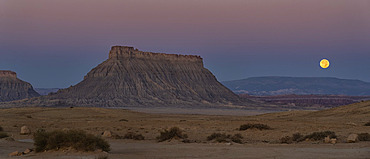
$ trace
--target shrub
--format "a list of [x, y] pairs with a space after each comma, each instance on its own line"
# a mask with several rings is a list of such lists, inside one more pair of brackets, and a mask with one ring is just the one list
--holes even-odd
[[143, 135], [142, 134], [138, 134], [131, 132], [129, 132], [125, 134], [123, 138], [126, 139], [140, 140], [144, 140], [145, 139]]
[[0, 132], [0, 139], [3, 138], [9, 137], [9, 135], [8, 134], [4, 132]]
[[222, 133], [214, 133], [209, 136], [207, 138], [208, 141], [215, 140], [218, 142], [227, 142], [227, 138], [228, 139], [232, 136], [228, 135], [227, 135], [224, 133], [220, 134]]
[[235, 134], [231, 137], [231, 141], [232, 141], [236, 143], [242, 143], [242, 140], [240, 139], [243, 139], [242, 135], [238, 133], [239, 134]]
[[233, 136], [225, 134], [225, 133], [214, 133], [207, 137], [207, 139], [208, 141], [215, 140], [215, 141], [220, 143], [223, 142], [228, 142], [232, 141], [236, 143], [242, 143], [242, 140], [240, 139], [244, 139], [243, 138], [241, 134], [234, 134]]
[[293, 141], [292, 137], [288, 136], [284, 136], [286, 137], [282, 137], [280, 140], [281, 143], [291, 144]]
[[363, 125], [365, 126], [370, 126], [370, 122], [368, 122]]
[[315, 141], [322, 140], [326, 137], [329, 136], [331, 138], [337, 138], [337, 135], [336, 137], [335, 132], [329, 131], [325, 131], [321, 132], [314, 132], [310, 134], [305, 136], [305, 139], [310, 139]]
[[3, 131], [3, 129], [0, 125], [0, 131]]
[[295, 133], [294, 135], [293, 133], [292, 139], [293, 141], [300, 142], [305, 140], [305, 137], [299, 133]]
[[358, 134], [358, 140], [361, 141], [370, 141], [370, 134], [368, 133], [360, 133], [362, 134]]
[[172, 139], [186, 139], [188, 136], [185, 134], [183, 134], [181, 129], [177, 127], [173, 127], [168, 130], [165, 130], [160, 132], [160, 136], [157, 137], [157, 139], [160, 143], [161, 142]]
[[272, 128], [267, 125], [263, 124], [253, 124], [247, 123], [249, 124], [245, 124], [241, 125], [239, 129], [240, 131], [250, 129], [266, 130], [268, 130]]
[[93, 151], [97, 149], [100, 149], [107, 152], [110, 151], [110, 145], [105, 140], [100, 137], [95, 136], [91, 134], [87, 134], [87, 133], [81, 130], [73, 130], [63, 131], [59, 130], [48, 132], [42, 129], [39, 129], [33, 136], [34, 140], [34, 144], [36, 148], [36, 152], [39, 152], [49, 150], [58, 150], [58, 149], [71, 147], [77, 150], [82, 151]]

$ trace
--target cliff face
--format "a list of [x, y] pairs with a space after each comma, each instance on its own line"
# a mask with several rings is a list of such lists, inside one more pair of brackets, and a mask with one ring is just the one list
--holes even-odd
[[109, 54], [109, 59], [105, 61], [89, 72], [85, 77], [83, 81], [76, 85], [48, 96], [51, 101], [59, 101], [59, 104], [89, 106], [140, 106], [191, 105], [225, 104], [236, 103], [240, 102], [240, 98], [220, 83], [219, 83], [211, 72], [203, 67], [203, 62], [200, 56], [155, 53], [138, 51], [132, 47], [118, 46], [113, 46]]
[[21, 99], [35, 97], [40, 96], [38, 93], [33, 90], [32, 85], [17, 78], [16, 73], [11, 71], [0, 71], [0, 102], [4, 102], [16, 100], [20, 100]]

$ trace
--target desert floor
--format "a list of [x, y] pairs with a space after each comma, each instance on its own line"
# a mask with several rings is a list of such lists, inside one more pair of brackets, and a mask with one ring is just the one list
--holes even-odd
[[[48, 130], [65, 129], [81, 129], [93, 134], [98, 135], [107, 130], [111, 131], [115, 134], [122, 136], [128, 132], [135, 132], [145, 136], [145, 140], [140, 141], [108, 138], [112, 150], [108, 154], [102, 153], [87, 153], [70, 151], [64, 152], [54, 152], [32, 153], [18, 158], [90, 158], [94, 159], [100, 156], [107, 156], [111, 159], [117, 158], [370, 158], [370, 142], [345, 143], [348, 135], [352, 133], [370, 133], [370, 127], [363, 125], [370, 120], [370, 111], [369, 103], [360, 104], [359, 107], [347, 106], [335, 109], [316, 112], [312, 111], [294, 111], [248, 116], [206, 115], [145, 113], [119, 109], [89, 108], [39, 108], [41, 107], [0, 109], [0, 125], [15, 141], [0, 139], [0, 158], [15, 158], [7, 155], [15, 151], [23, 151], [27, 148], [33, 148], [33, 144], [26, 139], [32, 139], [32, 135], [20, 135], [20, 126], [28, 126], [33, 132], [41, 128]], [[307, 141], [290, 144], [280, 144], [280, 138], [298, 132], [304, 135], [314, 132], [327, 130], [334, 131], [338, 137], [338, 144], [327, 144], [320, 141]], [[180, 127], [193, 143], [185, 143], [175, 140], [158, 143], [155, 139], [161, 131], [175, 126]], [[217, 143], [207, 140], [207, 136], [216, 132], [231, 134], [241, 133], [243, 137], [243, 144], [231, 143]], [[240, 125], [247, 123], [259, 123], [269, 125], [273, 130], [253, 130], [239, 131]]]

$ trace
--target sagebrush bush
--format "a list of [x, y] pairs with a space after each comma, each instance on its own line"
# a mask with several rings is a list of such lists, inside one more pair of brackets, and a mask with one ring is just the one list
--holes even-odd
[[370, 126], [370, 122], [368, 122], [363, 125], [365, 126]]
[[326, 137], [329, 136], [331, 138], [337, 138], [337, 135], [336, 137], [335, 132], [329, 131], [323, 131], [321, 132], [314, 132], [310, 134], [305, 136], [305, 139], [308, 139], [316, 141], [321, 140], [322, 140]]
[[222, 133], [214, 133], [207, 137], [207, 139], [208, 141], [215, 140], [215, 141], [220, 143], [225, 142], [229, 142], [231, 141], [237, 143], [242, 143], [242, 140], [243, 138], [241, 134], [235, 134], [232, 136], [228, 134]]
[[238, 134], [234, 134], [231, 138], [231, 142], [232, 141], [236, 143], [242, 143], [243, 136], [242, 138], [242, 136], [239, 132]]
[[214, 140], [218, 142], [227, 142], [227, 138], [228, 139], [232, 136], [228, 135], [224, 134], [226, 133], [214, 133], [209, 136], [207, 138], [208, 141]]
[[370, 141], [370, 134], [368, 133], [361, 133], [359, 134], [358, 135], [358, 140], [361, 141]]
[[298, 142], [304, 141], [305, 139], [305, 137], [299, 133], [296, 133], [292, 135], [292, 140]]
[[280, 140], [280, 144], [281, 143], [291, 144], [293, 141], [292, 137], [288, 136], [284, 136], [286, 137], [282, 137]]
[[188, 138], [187, 134], [183, 134], [182, 130], [180, 128], [176, 127], [173, 127], [168, 130], [161, 131], [159, 136], [157, 138], [158, 142], [161, 142], [172, 139], [184, 139]]
[[4, 132], [0, 132], [0, 139], [3, 138], [9, 137], [9, 135], [8, 134]]
[[35, 148], [36, 152], [39, 152], [49, 150], [58, 150], [62, 148], [66, 148], [71, 147], [79, 151], [94, 151], [98, 149], [100, 149], [107, 152], [110, 151], [110, 146], [107, 141], [106, 141], [100, 137], [95, 136], [91, 134], [87, 134], [87, 133], [81, 130], [71, 130], [65, 131], [57, 130], [49, 132], [46, 131], [42, 129], [33, 134]]
[[142, 134], [138, 134], [131, 132], [129, 132], [125, 134], [123, 138], [126, 139], [140, 140], [144, 140], [145, 138]]
[[241, 125], [239, 129], [240, 131], [250, 129], [266, 130], [268, 130], [272, 128], [265, 124], [255, 124], [247, 123], [249, 124], [245, 124]]

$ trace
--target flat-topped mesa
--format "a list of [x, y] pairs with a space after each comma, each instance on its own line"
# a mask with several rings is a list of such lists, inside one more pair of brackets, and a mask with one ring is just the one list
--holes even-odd
[[15, 72], [6, 70], [0, 70], [0, 77], [4, 77], [17, 78], [17, 74]]
[[160, 53], [144, 52], [134, 48], [135, 47], [123, 46], [112, 46], [112, 47], [109, 54], [109, 58], [112, 59], [124, 59], [137, 58], [141, 59], [160, 60], [180, 61], [198, 62], [203, 63], [201, 57], [196, 55], [188, 55], [172, 54]]

